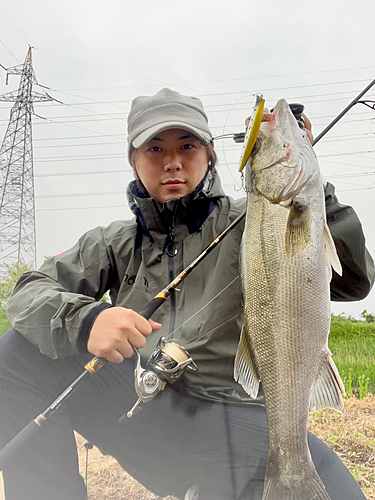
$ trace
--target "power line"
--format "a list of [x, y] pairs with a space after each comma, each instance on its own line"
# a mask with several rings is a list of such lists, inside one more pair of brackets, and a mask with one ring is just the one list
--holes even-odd
[[[293, 76], [294, 77], [313, 74], [318, 74], [335, 72], [350, 71], [354, 71], [366, 69], [370, 69], [371, 70], [375, 68], [375, 66], [368, 67], [348, 68], [335, 69], [316, 71], [296, 73], [288, 73], [277, 75], [269, 75], [257, 76], [234, 78], [224, 79], [202, 80], [198, 81], [176, 82], [169, 83], [169, 85], [176, 85], [176, 86], [188, 84], [189, 85], [193, 84], [212, 83], [218, 83], [247, 80], [268, 78], [277, 78]], [[64, 91], [99, 90], [111, 90], [122, 89], [146, 87], [154, 87], [155, 84], [146, 85], [142, 84], [136, 85], [119, 86], [105, 87], [93, 87], [60, 89], [60, 91]]]
[[48, 51], [34, 47], [35, 50], [53, 55], [64, 58], [68, 59], [85, 64], [99, 68], [111, 71], [133, 77], [155, 82], [155, 83], [162, 84], [166, 84], [166, 82], [164, 81], [157, 80], [149, 77], [145, 77], [126, 72], [118, 69], [115, 69], [108, 67], [100, 65], [86, 61], [80, 60], [69, 56], [61, 55], [63, 54], [58, 54]]
[[100, 192], [80, 193], [73, 193], [46, 195], [38, 195], [34, 198], [39, 199], [54, 198], [52, 199], [59, 198], [82, 197], [93, 196], [105, 196], [124, 195], [125, 193], [125, 189], [121, 191]]
[[[252, 95], [252, 93], [261, 91], [263, 93], [273, 91], [290, 90], [307, 88], [320, 87], [330, 85], [341, 85], [351, 83], [359, 83], [368, 82], [368, 79], [355, 80], [309, 84], [293, 86], [266, 88], [255, 90], [249, 89], [227, 92], [209, 93], [198, 95], [196, 96], [202, 98], [226, 96], [233, 96], [237, 94]], [[93, 102], [73, 103], [62, 103], [65, 105], [71, 107], [76, 107], [91, 104], [101, 105], [103, 104], [108, 105], [131, 104], [132, 99], [119, 100], [113, 101], [101, 101], [87, 97], [84, 98]], [[355, 90], [346, 90], [348, 91], [337, 92], [333, 92], [326, 94], [317, 94], [302, 96], [302, 98], [318, 97], [328, 95], [351, 94], [357, 91]], [[216, 106], [222, 106], [222, 104], [205, 104], [205, 108], [209, 109]], [[65, 92], [60, 90], [47, 87], [49, 89], [55, 92]], [[227, 106], [232, 106], [234, 103], [228, 103]], [[77, 96], [73, 94], [68, 94], [78, 97], [83, 97], [81, 96]], [[45, 105], [45, 107], [50, 107], [50, 105]]]
[[[25, 38], [23, 34], [19, 29], [12, 19], [5, 10], [1, 4], [0, 7], [13, 25], [17, 31], [29, 47], [30, 47], [30, 45]], [[13, 56], [19, 64], [20, 64], [20, 61], [14, 56]]]
[[36, 209], [36, 212], [41, 212], [60, 211], [66, 211], [75, 210], [73, 211], [82, 210], [89, 210], [91, 211], [95, 209], [104, 210], [104, 209], [121, 208], [128, 208], [128, 206], [125, 202], [123, 205], [100, 206], [97, 206], [99, 205], [87, 207], [88, 206], [80, 207], [70, 207], [54, 208], [40, 209]]
[[319, 155], [319, 158], [323, 158], [337, 156], [348, 156], [365, 154], [370, 153], [374, 153], [375, 151], [375, 150], [367, 150], [363, 151], [351, 152], [333, 153], [325, 155]]
[[[4, 47], [5, 47], [15, 60], [19, 63], [18, 59], [16, 57], [5, 44], [1, 39], [0, 41]], [[0, 6], [3, 10], [4, 10], [1, 5]]]
[[339, 174], [335, 174], [330, 176], [331, 179], [347, 178], [358, 177], [364, 176], [375, 175], [375, 170], [372, 171], [356, 173]]
[[[95, 116], [91, 118], [89, 114], [68, 116], [67, 115], [58, 117], [59, 119], [68, 121], [61, 122], [55, 121], [57, 118], [46, 120], [50, 123], [59, 124], [92, 132], [88, 129], [70, 124], [78, 122], [77, 118], [81, 117], [86, 119], [81, 121], [91, 122], [98, 121], [96, 122], [108, 121], [111, 119], [118, 119], [123, 115], [125, 120], [126, 113], [97, 113], [93, 111], [83, 109], [89, 113]], [[126, 153], [118, 153], [116, 154], [76, 155], [60, 157], [52, 156], [36, 159], [39, 163], [55, 161], [62, 161], [66, 162], [73, 161], [79, 161], [107, 159], [121, 159], [126, 157]], [[352, 83], [366, 80], [351, 80], [344, 82], [330, 82], [318, 84], [302, 85], [294, 87], [277, 87], [272, 90], [303, 88], [330, 85], [337, 85], [343, 83]], [[93, 137], [91, 138], [104, 137], [120, 137], [121, 141], [95, 144], [107, 145], [124, 144], [121, 139], [126, 138], [126, 134], [107, 134], [94, 131], [98, 135], [84, 136], [81, 138]], [[227, 112], [230, 105], [216, 104], [205, 106], [211, 108], [211, 112]], [[351, 93], [352, 91], [339, 92], [309, 95], [305, 98], [313, 99], [317, 97], [334, 96]], [[330, 156], [346, 155], [349, 154], [354, 155], [363, 154], [363, 151], [358, 153], [354, 152], [348, 153], [333, 153], [329, 155], [323, 155], [324, 159]], [[204, 97], [228, 95], [234, 92], [228, 93], [204, 94]], [[58, 176], [67, 175], [86, 175], [88, 174], [79, 172], [73, 174], [57, 173]], [[67, 140], [66, 138], [56, 137], [54, 138], [46, 138], [42, 140]], [[343, 120], [343, 123], [353, 123], [356, 121], [368, 121], [363, 119], [359, 120]], [[67, 145], [53, 147], [71, 147], [84, 146], [84, 144], [72, 145], [67, 144]], [[92, 100], [94, 104], [111, 104], [111, 101], [103, 102]], [[112, 104], [117, 103], [130, 103], [130, 100], [126, 101], [113, 101]], [[250, 94], [248, 90], [246, 91], [237, 91], [233, 94], [244, 93]], [[354, 139], [354, 136], [347, 135], [345, 140]], [[43, 177], [47, 177], [49, 174], [37, 174], [37, 176]], [[351, 113], [353, 114], [366, 116], [364, 112], [360, 113]], [[232, 148], [225, 148], [228, 150], [237, 150], [237, 146]], [[116, 173], [121, 171], [112, 170], [107, 172]], [[77, 109], [79, 105], [68, 105]], [[50, 146], [42, 146], [38, 149], [52, 147]], [[331, 141], [328, 138], [327, 142], [334, 142], [333, 137]], [[364, 153], [369, 153], [374, 152], [371, 150]], [[78, 140], [77, 136], [71, 139]], [[243, 109], [248, 109], [244, 104]], [[314, 123], [315, 127], [320, 124]], [[222, 127], [211, 127], [217, 129]], [[335, 99], [342, 100], [342, 97]], [[45, 121], [36, 124], [46, 123]], [[87, 146], [94, 146], [87, 144]]]
[[89, 175], [91, 176], [97, 174], [104, 174], [106, 175], [115, 173], [116, 174], [120, 173], [121, 174], [126, 174], [133, 173], [133, 169], [118, 169], [116, 170], [103, 170], [99, 171], [79, 172], [68, 172], [46, 173], [34, 174], [34, 177], [47, 177], [70, 176], [76, 176]]
[[[120, 141], [98, 142], [91, 143], [69, 144], [37, 146], [32, 147], [35, 150], [65, 148], [90, 147], [122, 145], [122, 147], [125, 143], [125, 139]], [[359, 138], [366, 138], [368, 139], [375, 138], [375, 132], [369, 132], [371, 133], [357, 134], [346, 134], [334, 136], [326, 139], [325, 140], [326, 143], [333, 142], [338, 142], [356, 140]], [[50, 138], [50, 140], [54, 140], [54, 138]], [[96, 138], [98, 136], [91, 136]], [[60, 139], [65, 139], [64, 137]]]
[[[123, 147], [125, 143], [125, 140], [120, 140], [122, 141], [102, 142], [87, 143], [73, 144], [68, 144], [52, 145], [40, 146], [36, 146], [32, 149], [37, 150], [45, 149], [66, 148], [87, 147], [107, 146], [109, 145], [113, 146], [114, 145], [120, 145], [120, 143]], [[92, 136], [96, 138], [98, 137], [96, 136]]]
[[[86, 114], [72, 115], [66, 115], [54, 116], [53, 119], [63, 119], [67, 117], [70, 119], [68, 120], [79, 118], [86, 118], [92, 115], [99, 117], [111, 117], [111, 119], [124, 119], [128, 116], [128, 112], [105, 113], [98, 113], [94, 111], [81, 108], [75, 104], [67, 104], [65, 105], [74, 108], [81, 109], [87, 112]], [[344, 92], [339, 92], [320, 94], [316, 94], [305, 96], [299, 96], [299, 99], [321, 97], [336, 96], [340, 94], [348, 94], [352, 95], [353, 91], [346, 91]], [[226, 112], [234, 106], [231, 104], [221, 104], [217, 104], [207, 105], [206, 108], [220, 108], [219, 111]], [[239, 105], [235, 110], [244, 109], [248, 109], [248, 105]], [[104, 104], [103, 102], [99, 102], [95, 101], [94, 104]], [[318, 100], [313, 102], [319, 102]]]
[[119, 154], [113, 153], [115, 154], [104, 154], [90, 155], [90, 154], [75, 156], [62, 156], [52, 157], [34, 158], [34, 161], [39, 163], [57, 162], [82, 161], [83, 160], [103, 160], [103, 159], [107, 160], [122, 159], [127, 158], [127, 153], [117, 153]]

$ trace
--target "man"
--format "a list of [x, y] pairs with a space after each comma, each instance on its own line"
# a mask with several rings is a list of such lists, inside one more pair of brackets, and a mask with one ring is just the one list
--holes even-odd
[[[19, 280], [9, 304], [8, 313], [14, 328], [0, 340], [0, 381], [1, 447], [48, 405], [80, 374], [85, 363], [95, 355], [111, 361], [94, 377], [90, 377], [46, 423], [38, 436], [26, 443], [3, 470], [7, 500], [29, 499], [82, 500], [86, 495], [84, 484], [78, 473], [73, 429], [118, 461], [130, 474], [155, 493], [189, 499], [261, 499], [268, 445], [266, 418], [262, 395], [253, 401], [233, 379], [233, 363], [242, 322], [242, 310], [238, 278], [238, 258], [243, 224], [239, 224], [200, 265], [200, 269], [183, 283], [149, 321], [137, 314], [154, 296], [197, 256], [245, 207], [245, 200], [234, 201], [223, 194], [215, 167], [216, 158], [206, 116], [201, 101], [164, 88], [154, 96], [138, 97], [133, 102], [128, 121], [129, 158], [136, 179], [127, 188], [128, 201], [136, 217], [133, 221], [118, 221], [105, 228], [97, 228], [85, 234], [72, 249], [46, 262], [39, 271], [28, 273]], [[338, 204], [333, 186], [328, 185], [326, 193], [327, 216], [343, 265], [343, 277], [335, 276], [331, 284], [332, 296], [339, 301], [363, 298], [370, 290], [373, 280], [373, 261], [367, 252], [361, 226], [353, 209]], [[132, 347], [139, 348], [144, 366], [161, 335], [173, 338], [187, 349], [198, 367], [198, 371], [186, 370], [180, 380], [169, 386], [130, 420], [121, 418], [135, 403], [133, 374]], [[364, 498], [351, 475], [334, 454], [313, 435], [309, 442], [314, 462], [332, 500], [359, 500]], [[113, 304], [97, 302], [108, 289]]]

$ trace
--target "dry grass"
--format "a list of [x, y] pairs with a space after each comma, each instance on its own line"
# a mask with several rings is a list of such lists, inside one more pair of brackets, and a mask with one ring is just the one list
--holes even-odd
[[[134, 479], [123, 470], [111, 456], [103, 456], [95, 447], [87, 453], [89, 453], [87, 481], [88, 500], [161, 500], [162, 497], [155, 495], [143, 487]], [[81, 436], [77, 435], [76, 437], [79, 454], [81, 475], [86, 478], [86, 450], [84, 446], [85, 441]], [[169, 496], [163, 500], [175, 500], [175, 497]]]
[[[333, 449], [353, 474], [368, 500], [375, 500], [375, 396], [369, 395], [362, 401], [352, 398], [345, 401], [345, 411], [342, 415], [330, 410], [325, 410], [312, 414], [309, 423], [309, 429]], [[88, 480], [88, 500], [162, 500], [162, 499], [145, 489], [123, 470], [119, 466], [111, 457], [101, 455], [101, 453], [95, 448], [89, 451]], [[85, 477], [86, 452], [83, 438], [77, 435], [77, 439], [80, 461], [81, 474]], [[4, 499], [1, 487], [0, 494], [0, 500]], [[174, 497], [166, 497], [164, 500], [175, 500]]]
[[324, 410], [312, 414], [309, 424], [309, 430], [333, 449], [351, 472], [362, 489], [364, 494], [368, 500], [375, 500], [375, 396], [370, 394], [362, 401], [355, 398], [345, 399], [345, 409], [342, 415], [331, 410]]

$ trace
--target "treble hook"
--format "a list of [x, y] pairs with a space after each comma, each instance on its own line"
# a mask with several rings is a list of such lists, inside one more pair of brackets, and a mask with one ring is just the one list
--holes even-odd
[[241, 171], [240, 176], [241, 184], [239, 188], [236, 188], [234, 185], [234, 191], [238, 192], [242, 190], [245, 190], [244, 181], [244, 175], [243, 171]]

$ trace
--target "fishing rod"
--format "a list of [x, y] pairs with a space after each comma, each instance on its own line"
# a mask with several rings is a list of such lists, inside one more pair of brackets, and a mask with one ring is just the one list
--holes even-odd
[[[353, 106], [358, 103], [363, 104], [367, 106], [371, 109], [375, 110], [375, 101], [360, 101], [361, 97], [365, 95], [375, 84], [375, 78], [340, 114], [335, 117], [317, 137], [313, 140], [312, 146], [314, 146]], [[304, 122], [302, 115], [304, 108], [303, 104], [289, 104], [291, 110], [298, 122], [303, 128]], [[213, 139], [219, 139], [232, 138], [235, 143], [242, 143], [246, 140], [244, 131], [239, 133], [230, 133], [222, 135], [217, 136]]]
[[[189, 354], [183, 347], [162, 337], [148, 362], [154, 370], [144, 370], [141, 365], [139, 351], [133, 347], [135, 358], [135, 389], [139, 399], [126, 415], [129, 419], [140, 402], [147, 402], [154, 398], [165, 386], [167, 382], [172, 383], [180, 377], [186, 368], [197, 370], [196, 366]], [[42, 426], [51, 415], [75, 392], [89, 374], [95, 374], [107, 363], [107, 359], [95, 357], [85, 365], [84, 371], [47, 409], [28, 424], [0, 451], [0, 470], [2, 470], [5, 463], [13, 456], [26, 440], [30, 439]], [[149, 304], [138, 313], [148, 320], [156, 310], [163, 304], [170, 294], [215, 247], [239, 224], [246, 214], [246, 209], [200, 253], [193, 262], [184, 269], [179, 275], [151, 300]], [[255, 141], [260, 125], [259, 117], [262, 113], [264, 101], [257, 95], [256, 103], [245, 134], [245, 141], [240, 160], [242, 165], [251, 150], [249, 143]], [[375, 83], [375, 79], [323, 130], [313, 142], [313, 146], [344, 116]], [[292, 109], [298, 121], [304, 109], [301, 104]]]
[[[129, 419], [140, 402], [148, 402], [164, 388], [167, 382], [172, 383], [180, 377], [186, 368], [197, 370], [196, 365], [185, 349], [174, 341], [167, 341], [163, 336], [159, 341], [157, 347], [150, 357], [149, 362], [154, 370], [146, 370], [141, 367], [139, 350], [133, 347], [135, 358], [135, 388], [139, 398], [131, 410], [126, 414]], [[108, 361], [103, 358], [95, 357], [86, 364], [83, 372], [46, 410], [31, 421], [0, 451], [0, 471], [3, 470], [4, 464], [13, 456], [26, 440], [30, 439], [43, 425], [47, 420], [80, 386], [88, 375], [96, 374]], [[146, 319], [150, 318], [155, 311], [166, 301], [172, 290], [177, 288], [181, 283], [199, 264], [232, 230], [246, 215], [246, 208], [216, 238], [176, 277], [162, 290], [138, 313]]]
[[349, 105], [320, 133], [315, 139], [312, 144], [314, 146], [332, 127], [351, 109], [354, 105], [358, 103], [362, 96], [366, 94], [374, 85], [375, 83], [375, 79], [349, 104]]

